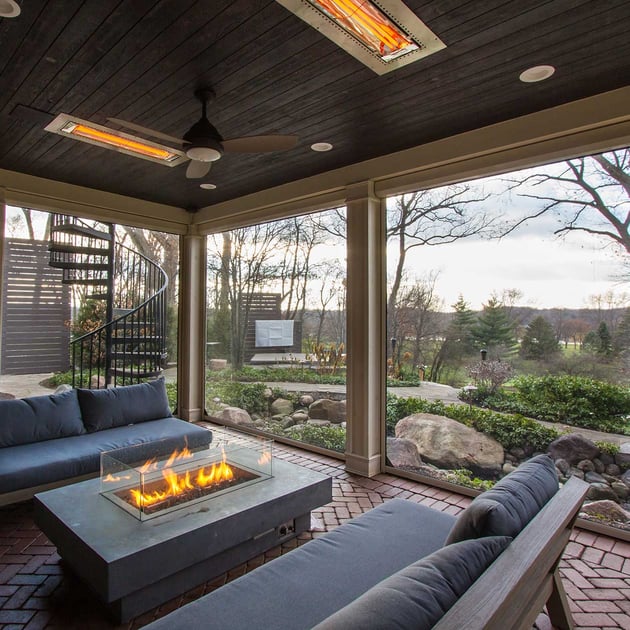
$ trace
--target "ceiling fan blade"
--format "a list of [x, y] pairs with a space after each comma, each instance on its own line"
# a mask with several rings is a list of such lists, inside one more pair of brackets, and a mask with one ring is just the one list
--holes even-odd
[[191, 160], [187, 168], [186, 173], [186, 177], [190, 179], [194, 179], [204, 177], [210, 170], [212, 162], [204, 162], [196, 160]]
[[168, 143], [180, 146], [184, 142], [180, 139], [161, 132], [144, 127], [143, 126], [116, 118], [107, 118], [108, 121], [116, 124], [122, 127], [168, 142]]
[[223, 140], [222, 144], [226, 152], [237, 152], [248, 153], [265, 152], [289, 150], [296, 146], [299, 137], [295, 135], [262, 135], [260, 136], [252, 136]]

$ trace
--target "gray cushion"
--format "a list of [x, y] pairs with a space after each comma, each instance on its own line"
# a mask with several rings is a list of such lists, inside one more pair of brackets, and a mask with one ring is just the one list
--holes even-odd
[[78, 389], [78, 398], [85, 427], [89, 433], [115, 427], [173, 416], [168, 403], [164, 380], [160, 379], [144, 383], [98, 390]]
[[444, 547], [425, 558], [415, 562], [374, 586], [359, 598], [316, 626], [316, 630], [430, 630], [434, 625], [480, 576], [512, 540], [508, 537], [488, 537], [465, 541]]
[[227, 584], [203, 597], [146, 626], [150, 630], [181, 628], [188, 630], [205, 630], [209, 627], [249, 630], [253, 628], [280, 630], [308, 630], [390, 575], [441, 547], [456, 517], [407, 500], [392, 499], [348, 522], [322, 537], [315, 539]]
[[9, 492], [30, 488], [75, 477], [100, 472], [100, 452], [146, 443], [146, 453], [140, 453], [139, 457], [149, 458], [153, 455], [152, 443], [157, 440], [166, 440], [173, 443], [173, 448], [180, 448], [186, 444], [191, 448], [208, 445], [212, 439], [212, 432], [182, 420], [171, 417], [144, 423], [54, 440], [21, 445], [8, 449], [0, 454], [0, 493]]
[[19, 399], [0, 401], [0, 448], [32, 443], [62, 437], [79, 435], [85, 432], [81, 417], [81, 413], [76, 392], [72, 390], [63, 393]]
[[559, 484], [554, 462], [546, 455], [539, 455], [525, 462], [498, 482], [495, 486], [475, 498], [469, 506], [459, 516], [447, 539], [446, 544], [483, 536], [507, 536], [516, 537], [520, 532], [558, 490]]

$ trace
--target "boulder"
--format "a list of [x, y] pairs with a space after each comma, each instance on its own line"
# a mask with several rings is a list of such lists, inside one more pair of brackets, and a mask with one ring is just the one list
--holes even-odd
[[339, 401], [328, 399], [319, 399], [310, 404], [309, 409], [309, 418], [312, 420], [325, 420], [338, 425], [346, 420], [346, 400]]
[[626, 502], [630, 494], [630, 489], [626, 485], [626, 484], [620, 481], [610, 483], [612, 489], [615, 493], [617, 497], [620, 502]]
[[626, 468], [630, 467], [630, 442], [625, 442], [620, 445], [619, 450], [614, 456], [615, 463], [620, 466]]
[[308, 419], [308, 414], [305, 412], [300, 411], [292, 414], [292, 418], [296, 424], [300, 424], [305, 423]]
[[581, 514], [598, 517], [598, 519], [603, 519], [610, 522], [618, 522], [626, 524], [630, 522], [630, 513], [625, 510], [612, 500], [602, 500], [600, 501], [596, 501], [583, 505], [581, 509]]
[[548, 450], [551, 457], [555, 460], [562, 458], [566, 460], [571, 464], [576, 464], [584, 460], [591, 460], [599, 455], [600, 451], [597, 445], [580, 434], [576, 433], [570, 433], [559, 437], [550, 444]]
[[599, 483], [606, 484], [607, 480], [601, 475], [593, 471], [586, 471], [585, 473], [584, 480], [589, 483]]
[[395, 467], [413, 467], [417, 468], [422, 465], [422, 461], [415, 443], [410, 440], [402, 438], [397, 438], [387, 437], [387, 457], [391, 465]]
[[61, 384], [55, 389], [53, 393], [56, 394], [60, 394], [65, 392], [70, 391], [73, 389], [71, 385], [67, 384]]
[[331, 426], [331, 422], [327, 420], [321, 419], [309, 419], [306, 424], [312, 425], [315, 426]]
[[563, 475], [567, 474], [570, 468], [570, 464], [564, 459], [560, 458], [554, 461], [557, 468], [561, 471]]
[[278, 398], [272, 402], [270, 406], [270, 412], [272, 416], [276, 415], [289, 416], [293, 413], [294, 409], [293, 403], [289, 400], [282, 398]]
[[604, 500], [617, 501], [617, 496], [613, 490], [608, 484], [604, 483], [591, 483], [587, 494], [586, 498], [591, 501], [599, 501]]
[[577, 468], [581, 470], [585, 473], [594, 472], [595, 470], [594, 462], [588, 459], [586, 459], [581, 461], [576, 465]]
[[294, 426], [296, 423], [294, 419], [290, 416], [285, 416], [282, 421], [281, 425], [283, 430], [284, 429], [288, 429], [290, 427]]
[[396, 424], [395, 437], [408, 439], [414, 442], [423, 460], [443, 469], [451, 469], [466, 468], [475, 474], [488, 475], [497, 475], [501, 473], [504, 461], [504, 452], [502, 446], [495, 440], [452, 419], [432, 414], [418, 413], [402, 419]]
[[304, 394], [300, 396], [299, 400], [299, 404], [304, 407], [308, 407], [314, 402], [314, 398], [310, 395], [306, 394]]
[[254, 422], [247, 411], [237, 407], [226, 407], [221, 412], [220, 419], [237, 425], [254, 426]]
[[621, 475], [621, 470], [619, 466], [613, 463], [609, 463], [611, 464], [606, 465], [605, 473], [609, 475], [617, 477]]

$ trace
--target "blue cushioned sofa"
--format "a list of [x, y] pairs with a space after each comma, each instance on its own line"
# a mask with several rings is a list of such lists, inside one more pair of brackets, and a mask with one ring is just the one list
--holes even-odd
[[0, 506], [30, 498], [37, 492], [95, 476], [100, 472], [100, 452], [163, 440], [172, 441], [174, 448], [187, 444], [190, 448], [207, 446], [213, 438], [210, 431], [173, 417], [168, 402], [164, 381], [160, 379], [145, 383], [100, 390], [76, 389], [52, 395], [0, 401]]
[[458, 517], [407, 500], [393, 499], [344, 524], [329, 533], [283, 555], [146, 626], [147, 630], [193, 630], [269, 628], [275, 630], [401, 630], [463, 630], [519, 628], [530, 630], [545, 603], [553, 624], [567, 629], [572, 625], [557, 566], [588, 485], [574, 477], [558, 492], [558, 481], [553, 461], [544, 454], [530, 460], [474, 500]]

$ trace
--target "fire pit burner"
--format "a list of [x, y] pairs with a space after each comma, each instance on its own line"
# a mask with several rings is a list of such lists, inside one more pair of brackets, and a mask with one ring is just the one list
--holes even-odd
[[137, 456], [141, 454], [146, 457], [146, 446], [138, 452], [135, 447], [106, 452], [101, 455], [101, 494], [114, 503], [140, 520], [148, 519], [262, 480], [272, 476], [272, 441], [259, 439], [254, 445], [247, 443], [246, 448], [241, 444], [216, 444], [204, 450], [193, 452], [186, 447], [170, 451], [172, 443], [158, 445], [153, 456], [143, 462]]

